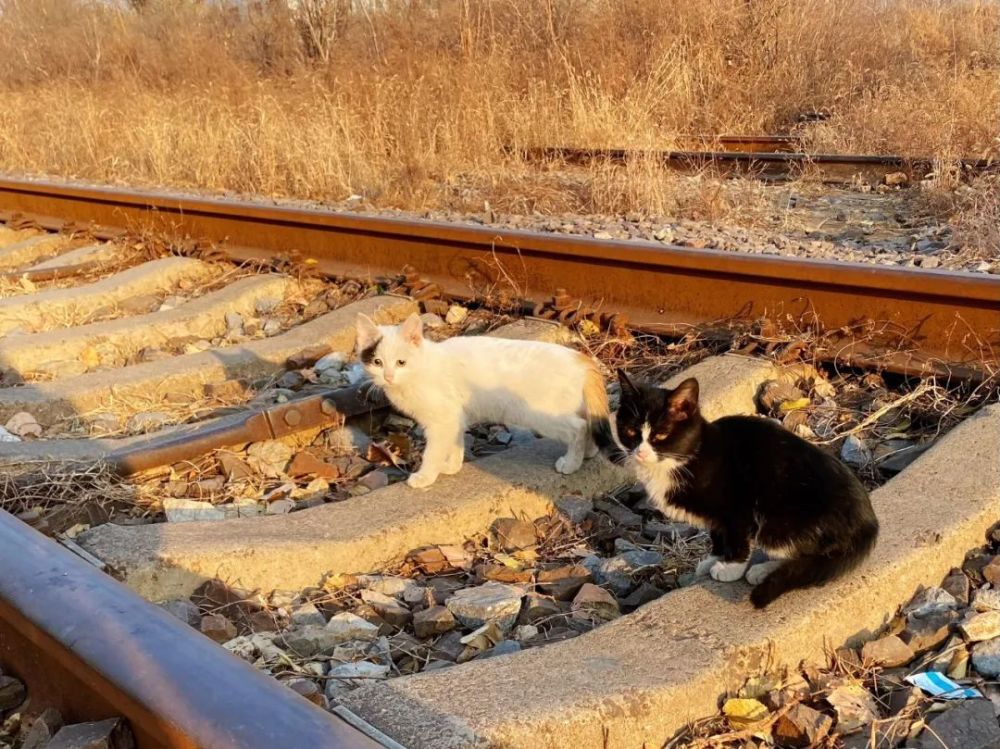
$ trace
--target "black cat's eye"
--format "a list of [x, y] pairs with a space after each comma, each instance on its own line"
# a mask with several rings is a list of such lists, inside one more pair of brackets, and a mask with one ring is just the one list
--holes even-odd
[[658, 433], [653, 436], [653, 439], [659, 441], [665, 440], [670, 436], [666, 433]]
[[396, 365], [398, 367], [404, 367], [406, 363], [405, 360], [397, 360]]
[[377, 366], [381, 367], [383, 364], [382, 360], [379, 358], [373, 359], [373, 363]]
[[636, 430], [633, 428], [626, 428], [624, 431], [626, 435], [630, 437], [634, 437], [636, 434]]

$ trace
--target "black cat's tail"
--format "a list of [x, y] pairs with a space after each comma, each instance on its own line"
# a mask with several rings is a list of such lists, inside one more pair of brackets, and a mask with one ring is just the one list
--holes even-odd
[[825, 584], [851, 571], [865, 559], [873, 548], [877, 539], [879, 527], [876, 518], [870, 517], [852, 538], [853, 544], [851, 548], [840, 554], [818, 555], [814, 554], [795, 557], [783, 563], [753, 588], [750, 594], [750, 602], [758, 609], [763, 608], [788, 591]]
[[614, 439], [609, 418], [605, 417], [593, 420], [591, 428], [592, 437], [600, 452], [606, 459], [619, 466], [626, 464], [627, 455]]

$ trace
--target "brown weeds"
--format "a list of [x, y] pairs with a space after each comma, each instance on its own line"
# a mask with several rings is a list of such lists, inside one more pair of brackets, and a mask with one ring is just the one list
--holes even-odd
[[918, 153], [944, 160], [993, 153], [1000, 100], [1000, 9], [986, 0], [957, 3], [788, 0], [683, 2], [679, 0], [446, 0], [424, 3], [353, 3], [347, 0], [194, 3], [157, 0], [118, 4], [70, 0], [3, 0], [0, 4], [0, 168], [115, 181], [336, 201], [358, 194], [371, 205], [418, 209], [438, 206], [481, 211], [485, 204], [519, 212], [697, 211], [711, 219], [728, 206], [713, 181], [681, 195], [661, 166], [639, 162], [625, 167], [593, 166], [583, 184], [547, 175], [519, 160], [516, 148], [537, 145], [671, 147], [684, 134], [797, 131], [817, 150]]

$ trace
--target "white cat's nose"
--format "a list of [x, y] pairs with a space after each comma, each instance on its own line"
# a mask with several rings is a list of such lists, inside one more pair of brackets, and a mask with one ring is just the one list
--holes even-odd
[[394, 372], [393, 372], [387, 370], [383, 372], [383, 377], [386, 382], [391, 384], [394, 380]]
[[644, 461], [650, 460], [653, 456], [652, 451], [647, 449], [643, 447], [636, 450], [636, 455], [639, 460]]

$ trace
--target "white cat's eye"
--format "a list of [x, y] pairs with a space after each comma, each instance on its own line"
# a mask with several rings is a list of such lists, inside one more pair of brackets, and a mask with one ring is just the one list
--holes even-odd
[[377, 366], [381, 367], [383, 364], [382, 360], [379, 358], [373, 359], [373, 363]]
[[405, 360], [397, 360], [396, 364], [398, 368], [399, 367], [404, 367], [406, 363]]

